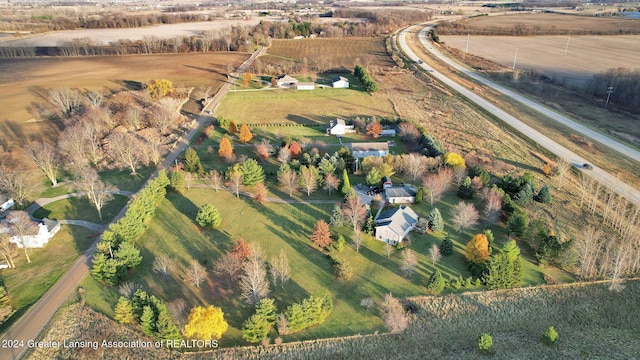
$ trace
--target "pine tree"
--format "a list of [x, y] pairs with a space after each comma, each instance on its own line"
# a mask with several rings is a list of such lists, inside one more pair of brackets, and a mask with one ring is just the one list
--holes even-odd
[[344, 219], [341, 207], [337, 204], [332, 211], [332, 213], [330, 219], [330, 225], [334, 227], [343, 226], [344, 224]]
[[552, 199], [551, 191], [547, 185], [544, 185], [540, 190], [537, 195], [535, 200], [546, 204], [550, 203]]
[[221, 158], [227, 159], [231, 158], [233, 155], [233, 148], [231, 142], [227, 136], [226, 136], [221, 139], [219, 147], [218, 154]]
[[349, 194], [351, 191], [351, 187], [347, 171], [345, 168], [343, 171], [343, 175], [341, 191], [345, 196]]
[[367, 174], [365, 180], [368, 185], [379, 185], [382, 178], [382, 176], [376, 167], [372, 167]]
[[489, 246], [492, 246], [494, 242], [494, 236], [491, 229], [486, 229], [483, 233], [487, 238], [487, 240], [489, 244]]
[[195, 173], [199, 175], [204, 175], [204, 169], [202, 165], [199, 157], [196, 151], [192, 148], [188, 148], [185, 153], [185, 170], [188, 172]]
[[149, 336], [153, 336], [155, 332], [155, 318], [154, 320], [155, 315], [151, 307], [147, 305], [143, 307], [142, 315], [140, 318], [140, 325], [144, 333]]
[[373, 215], [370, 215], [365, 223], [365, 225], [363, 229], [366, 234], [373, 236], [375, 231], [375, 223]]
[[240, 130], [239, 136], [239, 140], [244, 143], [250, 142], [253, 137], [253, 136], [249, 128], [246, 124], [242, 124]]
[[101, 253], [96, 253], [93, 258], [93, 264], [90, 272], [92, 276], [96, 281], [100, 281], [105, 280], [105, 272], [106, 262], [107, 258], [105, 254]]
[[513, 199], [514, 201], [517, 205], [525, 207], [529, 205], [533, 199], [533, 189], [529, 182], [528, 182], [524, 184], [524, 186], [514, 195]]
[[242, 330], [243, 338], [248, 341], [255, 343], [267, 338], [269, 332], [273, 327], [276, 321], [278, 315], [277, 310], [273, 299], [267, 298], [263, 299], [257, 304], [255, 313], [246, 321], [243, 323]]
[[221, 223], [221, 217], [217, 208], [210, 204], [203, 204], [199, 209], [196, 218], [196, 222], [201, 226], [205, 228], [217, 228]]
[[441, 270], [436, 270], [430, 277], [428, 280], [427, 287], [429, 291], [433, 294], [439, 294], [444, 290], [445, 286], [445, 281], [440, 271]]
[[171, 190], [179, 193], [183, 193], [186, 189], [186, 182], [183, 175], [181, 171], [177, 170], [176, 171], [172, 171], [170, 177], [170, 186]]
[[472, 186], [471, 180], [469, 176], [467, 176], [464, 180], [462, 184], [460, 186], [457, 193], [458, 197], [462, 198], [463, 199], [472, 199], [474, 195], [474, 190]]
[[507, 228], [509, 233], [519, 237], [523, 235], [528, 227], [529, 223], [528, 215], [523, 212], [517, 212], [511, 216], [507, 222]]
[[260, 182], [264, 182], [265, 176], [264, 170], [258, 163], [255, 159], [248, 159], [240, 165], [240, 170], [243, 175], [243, 185], [250, 187]]
[[114, 310], [115, 316], [115, 320], [123, 324], [131, 323], [134, 319], [133, 312], [133, 308], [131, 302], [126, 297], [121, 296], [118, 301]]
[[342, 252], [346, 243], [344, 236], [341, 234], [339, 234], [336, 241], [333, 246], [338, 252]]
[[430, 221], [430, 226], [432, 231], [435, 232], [439, 232], [444, 230], [444, 225], [442, 217], [440, 212], [437, 208], [433, 208], [430, 212], [428, 216], [428, 220]]
[[487, 268], [487, 272], [484, 277], [484, 283], [490, 289], [505, 289], [519, 286], [523, 278], [522, 264], [519, 249], [514, 239], [505, 244], [498, 254], [495, 254], [490, 260]]
[[454, 248], [453, 243], [450, 237], [449, 233], [446, 233], [444, 238], [441, 244], [440, 245], [440, 251], [443, 256], [449, 256], [453, 254], [453, 250]]
[[163, 303], [163, 305], [159, 310], [159, 312], [156, 326], [157, 328], [157, 338], [164, 340], [180, 340], [181, 338], [180, 331], [176, 325], [173, 322], [166, 307]]
[[142, 258], [139, 250], [132, 243], [128, 242], [123, 242], [114, 253], [114, 258], [118, 260], [120, 264], [128, 268], [133, 268], [140, 264]]

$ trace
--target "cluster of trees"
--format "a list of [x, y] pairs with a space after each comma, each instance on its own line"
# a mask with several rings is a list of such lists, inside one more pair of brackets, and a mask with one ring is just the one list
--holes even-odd
[[142, 190], [138, 194], [130, 203], [126, 213], [118, 222], [109, 226], [102, 236], [102, 240], [97, 246], [98, 250], [94, 256], [91, 271], [92, 276], [97, 280], [106, 282], [113, 285], [122, 281], [126, 276], [127, 270], [136, 267], [141, 261], [140, 251], [134, 245], [136, 240], [143, 234], [154, 215], [157, 206], [166, 194], [166, 188], [170, 183], [165, 171], [161, 170], [156, 178], [150, 181], [146, 187]]
[[422, 126], [411, 121], [403, 121], [398, 124], [398, 134], [401, 140], [416, 150], [420, 150], [423, 155], [430, 157], [438, 157], [444, 155], [445, 153], [443, 145], [425, 130]]
[[475, 35], [506, 36], [528, 36], [551, 35], [611, 35], [638, 34], [639, 30], [629, 28], [612, 30], [597, 26], [591, 27], [584, 27], [580, 29], [569, 29], [555, 26], [533, 25], [527, 25], [523, 23], [517, 23], [511, 26], [499, 26], [495, 25], [481, 26], [477, 26], [459, 21], [442, 21], [438, 23], [437, 33], [441, 35], [466, 35], [470, 34]]
[[371, 9], [341, 7], [334, 9], [333, 18], [366, 18], [371, 24], [375, 24], [379, 29], [375, 31], [375, 34], [386, 34], [395, 29], [409, 25], [431, 20], [432, 16], [432, 12], [411, 10], [405, 9]]
[[296, 333], [315, 325], [323, 323], [333, 310], [333, 300], [327, 295], [318, 297], [313, 295], [308, 298], [303, 300], [302, 303], [296, 303], [289, 306], [280, 316], [277, 322], [278, 333], [284, 335]]
[[595, 74], [588, 90], [590, 95], [603, 99], [607, 98], [609, 95], [607, 92], [609, 87], [613, 86], [613, 91], [610, 96], [610, 104], [615, 104], [615, 106], [627, 109], [636, 113], [640, 111], [640, 100], [637, 94], [640, 93], [640, 70], [634, 69], [616, 68]]
[[154, 295], [150, 295], [139, 288], [134, 294], [131, 299], [121, 296], [116, 305], [114, 311], [116, 320], [124, 324], [135, 323], [139, 324], [144, 333], [159, 340], [178, 340], [182, 339], [179, 328], [175, 324], [172, 319], [166, 304]]
[[360, 65], [356, 65], [354, 69], [354, 75], [364, 86], [366, 91], [370, 93], [376, 92], [378, 89], [378, 84], [371, 77], [369, 73], [365, 68]]

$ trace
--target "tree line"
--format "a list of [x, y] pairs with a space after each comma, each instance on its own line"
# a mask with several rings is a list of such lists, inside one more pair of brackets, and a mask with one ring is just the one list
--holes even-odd
[[606, 29], [598, 26], [586, 27], [579, 29], [567, 29], [551, 27], [547, 27], [539, 25], [527, 25], [523, 23], [518, 23], [511, 26], [503, 26], [491, 25], [479, 27], [467, 24], [457, 21], [445, 21], [438, 22], [436, 33], [439, 35], [469, 35], [506, 36], [563, 35], [625, 35], [640, 34], [640, 29]]
[[609, 87], [613, 87], [610, 97], [609, 102], [613, 104], [617, 107], [623, 108], [635, 112], [640, 112], [640, 84], [640, 70], [636, 69], [617, 68], [601, 72], [593, 76], [593, 80], [588, 91], [589, 94], [604, 100], [608, 96], [607, 92]]

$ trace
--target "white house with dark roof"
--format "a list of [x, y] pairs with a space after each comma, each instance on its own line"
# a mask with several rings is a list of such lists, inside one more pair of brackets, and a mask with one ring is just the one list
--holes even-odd
[[414, 229], [420, 217], [408, 206], [399, 207], [383, 211], [378, 214], [375, 220], [375, 238], [388, 244], [392, 245], [396, 245], [402, 241], [410, 231]]
[[345, 77], [339, 76], [332, 79], [332, 87], [335, 88], [349, 88], [349, 79]]
[[345, 120], [337, 118], [335, 121], [331, 121], [328, 128], [327, 129], [327, 134], [339, 136], [343, 136], [347, 133], [355, 133], [355, 129], [354, 125], [346, 125], [346, 124]]
[[[19, 248], [43, 248], [49, 241], [60, 229], [60, 224], [56, 221], [45, 218], [40, 222], [37, 225], [34, 230], [38, 230], [26, 235], [22, 238], [16, 235], [9, 238], [10, 242], [15, 244]], [[0, 233], [11, 233], [9, 220], [3, 220], [0, 224]]]
[[276, 81], [276, 85], [281, 88], [295, 88], [298, 83], [298, 80], [288, 75], [283, 75], [279, 77], [278, 77]]
[[364, 158], [370, 156], [383, 157], [389, 154], [389, 144], [386, 142], [368, 142], [366, 143], [353, 143], [349, 144], [349, 149], [351, 150], [353, 157], [358, 158]]
[[415, 203], [416, 197], [416, 191], [415, 187], [409, 186], [393, 186], [391, 187], [385, 188], [385, 195], [388, 203], [394, 204], [407, 203]]
[[9, 197], [2, 194], [0, 194], [0, 214], [8, 210], [15, 205], [15, 203], [13, 199]]

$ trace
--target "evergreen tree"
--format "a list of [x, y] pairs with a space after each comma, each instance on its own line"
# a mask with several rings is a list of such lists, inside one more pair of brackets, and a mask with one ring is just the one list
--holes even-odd
[[264, 170], [258, 163], [255, 159], [248, 159], [240, 165], [240, 170], [243, 175], [243, 185], [250, 187], [260, 182], [264, 182], [265, 176]]
[[153, 336], [155, 332], [155, 319], [154, 312], [151, 307], [148, 305], [143, 307], [142, 315], [140, 318], [140, 325], [144, 333], [149, 336]]
[[156, 328], [157, 328], [157, 338], [164, 340], [180, 340], [181, 338], [180, 331], [172, 320], [166, 306], [163, 305], [159, 310]]
[[220, 226], [221, 222], [221, 217], [217, 208], [210, 204], [203, 204], [199, 209], [196, 218], [196, 222], [201, 226], [205, 228], [216, 228]]
[[343, 251], [346, 243], [344, 236], [341, 234], [339, 234], [336, 241], [333, 245], [335, 249], [339, 252]]
[[371, 215], [368, 217], [363, 229], [366, 234], [373, 236], [375, 231], [375, 223], [373, 215]]
[[446, 233], [444, 238], [441, 244], [440, 245], [440, 251], [443, 256], [449, 256], [453, 254], [453, 250], [454, 248], [453, 243], [450, 237], [449, 233]]
[[490, 289], [504, 289], [516, 287], [522, 282], [523, 275], [522, 264], [520, 254], [520, 250], [513, 239], [505, 244], [498, 254], [495, 254], [490, 260], [487, 268], [487, 272], [484, 277], [484, 284]]
[[134, 319], [133, 312], [133, 308], [131, 302], [126, 297], [121, 296], [118, 301], [114, 310], [115, 316], [115, 320], [123, 324], [131, 323]]
[[513, 199], [514, 201], [517, 205], [525, 207], [529, 205], [533, 199], [533, 189], [530, 183], [526, 182], [519, 191], [515, 194]]
[[96, 253], [93, 258], [92, 265], [90, 272], [93, 278], [97, 281], [101, 281], [105, 280], [105, 271], [107, 256], [103, 253]]
[[186, 182], [183, 175], [181, 171], [177, 170], [176, 171], [172, 171], [170, 177], [170, 186], [171, 190], [179, 193], [183, 193], [186, 189]]
[[345, 196], [349, 194], [351, 191], [351, 187], [347, 171], [345, 168], [343, 171], [343, 175], [341, 191]]
[[491, 246], [492, 246], [494, 242], [494, 236], [491, 229], [486, 229], [483, 233], [487, 238], [490, 247]]
[[484, 186], [488, 186], [490, 179], [490, 175], [486, 169], [480, 165], [477, 165], [472, 167], [468, 169], [468, 174], [470, 178], [478, 177], [481, 181]]
[[415, 202], [416, 204], [420, 204], [422, 202], [423, 198], [424, 189], [421, 185], [420, 187], [418, 187], [416, 191]]
[[544, 185], [540, 190], [537, 195], [535, 199], [536, 201], [547, 204], [551, 202], [552, 198], [552, 196], [551, 191], [547, 185]]
[[523, 212], [519, 212], [512, 215], [507, 222], [507, 228], [509, 233], [519, 237], [524, 234], [529, 224], [529, 220], [527, 214]]
[[120, 264], [128, 268], [133, 268], [140, 264], [142, 258], [139, 250], [132, 243], [128, 242], [123, 242], [114, 253], [115, 259], [119, 260]]
[[376, 167], [372, 167], [367, 174], [365, 180], [368, 185], [379, 185], [382, 178], [382, 176]]
[[430, 222], [430, 227], [433, 232], [439, 232], [444, 230], [444, 225], [442, 217], [440, 212], [437, 208], [433, 208], [430, 212], [428, 216], [429, 224]]
[[436, 270], [430, 277], [428, 280], [427, 287], [429, 291], [433, 294], [439, 294], [444, 290], [445, 286], [445, 281], [440, 271], [441, 270]]
[[353, 275], [353, 270], [350, 264], [345, 260], [341, 261], [338, 261], [334, 263], [334, 275], [336, 279], [340, 282], [345, 282], [351, 279]]
[[202, 165], [199, 157], [196, 151], [192, 148], [188, 148], [185, 153], [185, 170], [188, 172], [195, 173], [199, 175], [204, 175], [204, 169]]
[[344, 219], [341, 207], [338, 205], [336, 205], [333, 210], [330, 219], [330, 225], [336, 227], [345, 225], [344, 224]]
[[469, 176], [467, 176], [464, 180], [462, 184], [460, 186], [457, 192], [458, 197], [459, 197], [463, 199], [472, 199], [474, 195], [474, 190], [472, 186], [471, 180]]
[[246, 124], [242, 124], [240, 130], [239, 136], [239, 140], [244, 143], [246, 143], [250, 141], [253, 137], [253, 136], [249, 128]]

